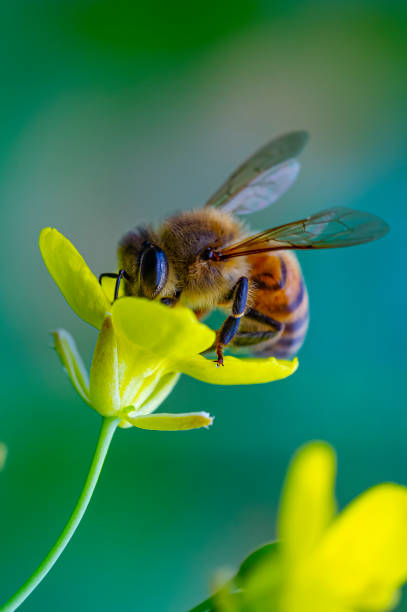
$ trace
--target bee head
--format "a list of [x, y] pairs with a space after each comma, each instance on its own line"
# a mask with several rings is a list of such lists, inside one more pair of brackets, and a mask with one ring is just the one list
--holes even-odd
[[166, 285], [170, 274], [170, 270], [168, 258], [166, 252], [157, 243], [156, 237], [151, 231], [144, 228], [140, 228], [135, 232], [128, 232], [121, 240], [118, 251], [119, 267], [125, 270], [126, 274], [125, 278], [126, 280], [125, 284], [126, 294], [143, 297], [153, 300], [160, 294]]
[[246, 270], [242, 270], [243, 261], [222, 262], [220, 253], [223, 246], [229, 244], [241, 235], [241, 224], [225, 213], [207, 208], [178, 214], [166, 220], [157, 230], [140, 227], [134, 232], [130, 232], [122, 238], [118, 250], [119, 268], [126, 271], [125, 289], [127, 295], [143, 296], [149, 299], [174, 300], [181, 294], [187, 304], [198, 302], [215, 302], [218, 297], [227, 293], [229, 289]]

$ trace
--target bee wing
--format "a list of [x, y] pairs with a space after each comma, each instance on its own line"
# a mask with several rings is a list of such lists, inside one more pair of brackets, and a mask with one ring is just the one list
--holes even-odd
[[260, 149], [237, 169], [208, 201], [205, 206], [214, 206], [228, 212], [239, 214], [248, 214], [266, 207], [275, 201], [290, 187], [297, 177], [300, 166], [294, 157], [300, 153], [307, 140], [308, 136], [305, 131], [296, 131], [281, 136], [271, 141]]
[[285, 249], [320, 249], [352, 246], [375, 240], [385, 235], [389, 230], [388, 225], [381, 219], [372, 214], [344, 207], [326, 209], [308, 218], [267, 230], [227, 247], [219, 253], [220, 259], [224, 260], [238, 256]]

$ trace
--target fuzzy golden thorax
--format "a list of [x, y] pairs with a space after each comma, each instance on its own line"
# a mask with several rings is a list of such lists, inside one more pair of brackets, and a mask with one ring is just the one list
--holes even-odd
[[242, 239], [246, 234], [240, 222], [231, 215], [212, 208], [205, 208], [177, 214], [165, 221], [157, 231], [150, 229], [139, 229], [124, 236], [119, 246], [119, 266], [125, 270], [131, 279], [126, 284], [126, 292], [131, 295], [138, 295], [139, 290], [138, 277], [138, 263], [145, 240], [161, 248], [167, 256], [169, 268], [167, 281], [161, 292], [157, 295], [157, 299], [170, 298], [180, 294], [180, 300], [185, 304], [195, 309], [210, 309], [225, 301], [239, 278], [248, 273], [249, 267], [245, 258], [241, 257], [222, 262], [205, 259], [203, 254], [207, 248], [220, 249]]

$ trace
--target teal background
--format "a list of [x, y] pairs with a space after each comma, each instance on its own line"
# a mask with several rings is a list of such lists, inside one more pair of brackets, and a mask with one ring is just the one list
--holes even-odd
[[40, 229], [51, 224], [72, 240], [96, 273], [115, 269], [115, 245], [123, 232], [141, 222], [158, 221], [169, 213], [201, 205], [237, 165], [273, 135], [296, 128], [309, 129], [312, 139], [301, 157], [302, 172], [295, 186], [278, 204], [249, 219], [254, 227], [263, 228], [287, 222], [329, 206], [345, 205], [368, 210], [386, 218], [392, 234], [377, 243], [348, 250], [306, 253], [301, 258], [311, 298], [311, 325], [298, 372], [289, 380], [261, 386], [225, 388], [206, 385], [184, 377], [164, 406], [166, 411], [208, 410], [217, 417], [210, 431], [163, 433], [132, 430], [118, 432], [90, 508], [61, 560], [21, 609], [32, 611], [131, 610], [181, 612], [206, 597], [215, 568], [235, 566], [251, 549], [274, 536], [279, 493], [289, 459], [298, 446], [314, 438], [328, 440], [337, 450], [339, 461], [337, 491], [340, 507], [371, 485], [388, 480], [407, 484], [405, 326], [406, 301], [407, 83], [407, 8], [405, 2], [387, 1], [346, 2], [210, 0], [203, 4], [110, 1], [2, 1], [0, 5], [1, 90], [0, 137], [1, 384], [0, 437], [10, 448], [6, 469], [0, 475], [1, 505], [0, 538], [0, 601], [6, 599], [34, 569], [66, 522], [83, 482], [97, 437], [100, 418], [76, 396], [50, 347], [49, 331], [61, 326], [73, 333], [88, 363], [96, 335], [70, 311], [45, 269], [36, 246]]

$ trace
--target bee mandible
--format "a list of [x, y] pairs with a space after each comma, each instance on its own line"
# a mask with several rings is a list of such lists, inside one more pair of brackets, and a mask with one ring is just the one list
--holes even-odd
[[308, 294], [297, 257], [292, 251], [306, 249], [322, 249], [351, 246], [368, 242], [384, 236], [389, 228], [385, 222], [372, 214], [344, 207], [329, 208], [303, 219], [263, 231], [253, 235], [237, 217], [261, 210], [275, 202], [295, 182], [300, 166], [296, 158], [307, 141], [307, 132], [295, 131], [278, 137], [261, 148], [236, 170], [202, 208], [176, 214], [165, 221], [157, 228], [141, 227], [129, 232], [121, 239], [118, 250], [119, 272], [100, 275], [116, 278], [114, 299], [118, 298], [120, 283], [124, 282], [124, 293], [129, 296], [141, 296], [173, 307], [180, 303], [192, 308], [200, 319], [216, 307], [226, 311], [227, 317], [216, 334], [216, 363], [223, 366], [223, 354], [225, 346], [246, 347], [257, 356], [291, 357], [298, 352], [304, 341], [309, 321]]

